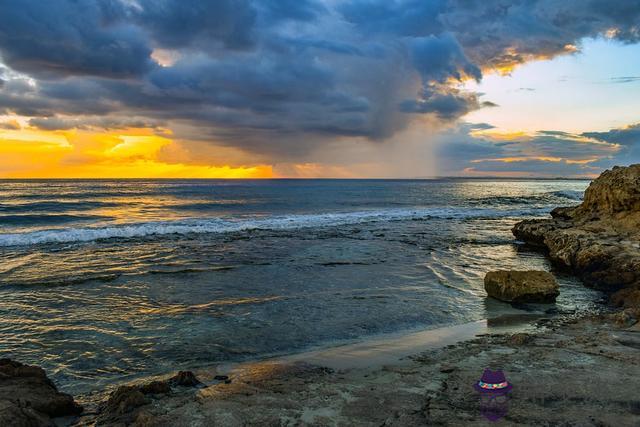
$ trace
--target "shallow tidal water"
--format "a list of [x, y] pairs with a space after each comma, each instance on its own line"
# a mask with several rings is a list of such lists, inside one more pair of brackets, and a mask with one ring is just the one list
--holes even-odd
[[[0, 181], [0, 356], [41, 365], [66, 392], [82, 393], [141, 376], [290, 353], [357, 340], [384, 333], [465, 323], [513, 311], [512, 306], [485, 299], [483, 274], [494, 269], [551, 269], [544, 257], [517, 244], [509, 231], [515, 222], [525, 218], [546, 216], [553, 207], [578, 203], [588, 182], [569, 180], [303, 180], [228, 181], [218, 180], [25, 181]], [[593, 306], [599, 295], [567, 276], [559, 275], [562, 293], [553, 309], [564, 311]]]

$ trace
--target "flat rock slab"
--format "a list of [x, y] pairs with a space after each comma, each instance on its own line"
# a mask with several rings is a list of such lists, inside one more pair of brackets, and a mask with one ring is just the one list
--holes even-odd
[[484, 280], [485, 288], [488, 295], [497, 299], [508, 302], [517, 302], [522, 303], [527, 302], [550, 303], [555, 302], [556, 298], [559, 294], [559, 286], [553, 275], [548, 272], [542, 271], [508, 271], [495, 271], [487, 273]]

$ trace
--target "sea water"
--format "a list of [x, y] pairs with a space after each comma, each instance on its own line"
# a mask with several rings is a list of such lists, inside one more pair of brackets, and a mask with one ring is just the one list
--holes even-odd
[[[573, 180], [526, 180], [444, 179], [440, 180], [61, 180], [0, 181], [0, 356], [42, 366], [65, 391], [80, 393], [137, 377], [224, 363], [262, 358], [363, 339], [383, 333], [460, 324], [486, 318], [513, 307], [487, 299], [482, 285], [485, 272], [497, 269], [551, 269], [544, 257], [516, 242], [509, 229], [524, 218], [545, 217], [554, 206], [578, 204], [589, 182]], [[560, 274], [561, 294], [553, 310], [576, 310], [592, 305], [598, 296], [570, 277]]]

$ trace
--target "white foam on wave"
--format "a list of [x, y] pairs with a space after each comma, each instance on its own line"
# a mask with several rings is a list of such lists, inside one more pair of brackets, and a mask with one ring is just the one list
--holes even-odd
[[552, 195], [563, 198], [571, 200], [582, 201], [584, 197], [584, 193], [583, 191], [571, 190], [561, 190], [559, 191], [554, 191], [550, 193]]
[[545, 210], [538, 209], [520, 210], [510, 210], [451, 208], [427, 208], [423, 209], [403, 209], [295, 215], [236, 219], [224, 219], [216, 218], [151, 222], [102, 227], [70, 228], [0, 234], [0, 247], [58, 243], [86, 242], [104, 239], [119, 238], [132, 238], [159, 235], [182, 234], [225, 233], [252, 230], [283, 230], [316, 227], [327, 227], [385, 221], [416, 220], [433, 218], [450, 219], [535, 216], [545, 214]]

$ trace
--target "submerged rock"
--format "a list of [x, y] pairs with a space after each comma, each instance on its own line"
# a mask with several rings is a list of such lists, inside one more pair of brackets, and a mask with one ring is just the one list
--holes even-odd
[[59, 392], [54, 384], [46, 375], [45, 371], [39, 367], [26, 365], [9, 359], [0, 359], [0, 425], [48, 426], [53, 425], [51, 418], [76, 415], [82, 413], [82, 407], [75, 402], [72, 396]]
[[[567, 268], [583, 280], [586, 285], [601, 289], [614, 291], [623, 288], [640, 288], [640, 164], [626, 167], [617, 167], [605, 172], [590, 184], [585, 193], [584, 201], [579, 206], [555, 209], [550, 219], [523, 221], [515, 225], [512, 231], [519, 240], [548, 249], [550, 258], [557, 264]], [[637, 296], [635, 292], [624, 292], [618, 296], [617, 303], [622, 306], [636, 305]]]
[[553, 275], [544, 271], [494, 271], [486, 274], [484, 281], [485, 289], [490, 296], [503, 301], [510, 302], [534, 302], [547, 303], [554, 302], [559, 293], [559, 287]]

